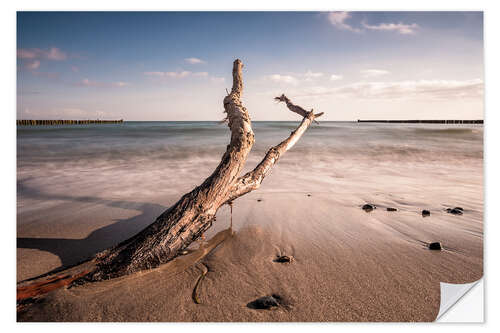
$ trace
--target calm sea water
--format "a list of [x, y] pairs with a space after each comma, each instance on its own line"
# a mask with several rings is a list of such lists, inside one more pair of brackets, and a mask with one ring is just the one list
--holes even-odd
[[[118, 163], [139, 161], [188, 160], [211, 157], [218, 159], [225, 149], [229, 139], [229, 131], [227, 125], [214, 122], [125, 122], [125, 124], [101, 125], [47, 126], [19, 126], [17, 132], [17, 153], [19, 169], [35, 165], [42, 168], [48, 164], [98, 162]], [[440, 152], [450, 157], [482, 157], [483, 125], [406, 124], [388, 124], [341, 122], [323, 122], [319, 125], [313, 125], [295, 147], [294, 152], [312, 152], [324, 154], [337, 154], [360, 155], [373, 157], [391, 155], [409, 156], [428, 159], [438, 158]], [[261, 152], [285, 138], [297, 126], [297, 122], [252, 122], [256, 138], [255, 152]]]
[[[226, 148], [230, 135], [227, 125], [214, 122], [127, 122], [113, 125], [31, 126], [17, 128], [18, 213], [34, 207], [28, 194], [34, 191], [46, 193], [74, 193], [115, 197], [155, 195], [159, 190], [173, 194], [188, 190], [198, 184], [214, 170]], [[405, 124], [387, 124], [344, 122], [321, 122], [321, 125], [312, 125], [295, 147], [280, 160], [278, 167], [290, 177], [305, 177], [310, 174], [318, 179], [322, 177], [353, 178], [369, 175], [373, 179], [397, 172], [408, 177], [412, 176], [408, 169], [417, 165], [431, 172], [461, 167], [482, 172], [483, 144], [483, 125]], [[253, 122], [256, 142], [247, 163], [247, 170], [261, 159], [269, 147], [275, 145], [288, 136], [298, 122]]]

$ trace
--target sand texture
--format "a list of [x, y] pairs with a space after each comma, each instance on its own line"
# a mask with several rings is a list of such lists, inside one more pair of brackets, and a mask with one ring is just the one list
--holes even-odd
[[[424, 321], [434, 321], [438, 313], [440, 301], [440, 283], [470, 283], [483, 276], [483, 193], [482, 130], [478, 132], [446, 132], [456, 144], [436, 145], [431, 132], [425, 132], [425, 141], [415, 141], [414, 148], [379, 147], [371, 153], [372, 147], [359, 143], [360, 150], [351, 152], [328, 151], [306, 140], [283, 157], [260, 189], [236, 200], [233, 209], [233, 234], [199, 262], [180, 270], [165, 267], [117, 279], [52, 292], [41, 302], [18, 314], [18, 321]], [[112, 167], [73, 160], [44, 170], [44, 175], [35, 176], [37, 164], [20, 163], [18, 170], [17, 280], [22, 281], [61, 266], [74, 263], [131, 236], [153, 221], [160, 213], [209, 175], [217, 164], [220, 153], [212, 157], [175, 163], [166, 159], [145, 165], [141, 159], [117, 163]], [[269, 310], [252, 309], [246, 305], [258, 298], [273, 294], [281, 296], [282, 305]], [[225, 206], [219, 210], [215, 224], [206, 235], [207, 240], [229, 227], [229, 207]], [[260, 142], [247, 163], [247, 171], [262, 155], [264, 145]], [[198, 305], [193, 300], [193, 290], [206, 266], [209, 270], [197, 287]], [[427, 248], [429, 242], [441, 242], [444, 250], [432, 251]], [[448, 214], [445, 208], [464, 207], [463, 215]], [[292, 263], [274, 262], [278, 255], [293, 256]], [[360, 209], [364, 203], [374, 203], [378, 208], [368, 213]], [[423, 208], [431, 212], [430, 217], [421, 217]], [[350, 134], [343, 139], [346, 145], [353, 140]], [[386, 207], [395, 207], [399, 211], [389, 212]]]

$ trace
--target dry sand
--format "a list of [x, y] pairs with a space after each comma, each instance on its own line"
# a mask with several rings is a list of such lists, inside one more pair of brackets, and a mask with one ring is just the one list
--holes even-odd
[[[439, 310], [440, 296], [439, 282], [466, 283], [478, 280], [483, 275], [483, 224], [482, 161], [464, 165], [439, 166], [408, 164], [398, 166], [399, 173], [393, 172], [394, 163], [379, 163], [371, 175], [354, 170], [341, 161], [331, 172], [331, 177], [314, 178], [314, 171], [295, 172], [292, 166], [280, 161], [280, 165], [264, 183], [261, 189], [236, 200], [233, 211], [234, 235], [201, 261], [210, 270], [198, 288], [200, 304], [195, 304], [192, 299], [193, 288], [202, 271], [199, 263], [173, 276], [161, 269], [120, 279], [52, 292], [43, 302], [18, 315], [19, 321], [434, 321]], [[23, 221], [18, 226], [18, 281], [46, 272], [63, 264], [70, 264], [128, 237], [141, 229], [191, 186], [187, 182], [177, 195], [171, 194], [137, 198], [132, 202], [121, 199], [98, 199], [83, 195], [62, 196], [31, 191], [31, 200], [39, 202], [50, 200], [52, 206], [23, 211], [17, 218]], [[272, 310], [253, 310], [246, 305], [258, 297], [279, 293], [291, 306]], [[216, 225], [207, 233], [208, 238], [229, 226], [229, 208], [224, 207], [219, 210]], [[463, 217], [445, 213], [446, 207], [462, 206], [465, 210]], [[272, 261], [281, 254], [291, 255], [296, 259], [288, 265]], [[438, 240], [445, 246], [443, 251], [429, 251], [426, 244]], [[378, 209], [366, 214], [360, 207], [367, 201], [378, 205]], [[419, 212], [429, 208], [432, 216], [423, 218]], [[399, 212], [386, 212], [385, 207], [397, 207]], [[377, 179], [373, 174], [386, 175]]]

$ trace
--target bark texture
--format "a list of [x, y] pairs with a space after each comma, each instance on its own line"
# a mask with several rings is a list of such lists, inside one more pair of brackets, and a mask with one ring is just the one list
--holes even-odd
[[231, 134], [230, 142], [217, 168], [203, 183], [185, 195], [177, 202], [163, 213], [150, 225], [136, 235], [114, 247], [97, 254], [94, 260], [94, 269], [86, 275], [85, 280], [95, 281], [117, 277], [141, 270], [154, 268], [175, 258], [179, 252], [187, 247], [207, 230], [215, 220], [216, 213], [220, 206], [231, 203], [238, 197], [258, 188], [264, 178], [281, 156], [297, 142], [315, 118], [322, 114], [314, 115], [312, 111], [308, 112], [292, 103], [285, 97], [288, 108], [304, 117], [297, 129], [285, 140], [269, 150], [264, 158], [253, 171], [239, 177], [248, 155], [254, 143], [254, 136], [249, 115], [241, 100], [243, 88], [242, 70], [243, 64], [238, 58], [233, 64], [233, 84], [231, 92], [224, 98], [223, 104]]

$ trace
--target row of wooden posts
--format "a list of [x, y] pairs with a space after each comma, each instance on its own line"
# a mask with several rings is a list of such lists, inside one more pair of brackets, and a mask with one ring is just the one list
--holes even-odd
[[358, 122], [362, 122], [383, 123], [424, 123], [451, 124], [483, 124], [484, 120], [460, 120], [455, 119], [451, 120], [358, 120]]
[[17, 120], [17, 125], [27, 126], [48, 125], [74, 125], [97, 124], [112, 124], [123, 123], [123, 119], [117, 120], [98, 120], [100, 119], [94, 120], [29, 120], [25, 119], [23, 120]]

